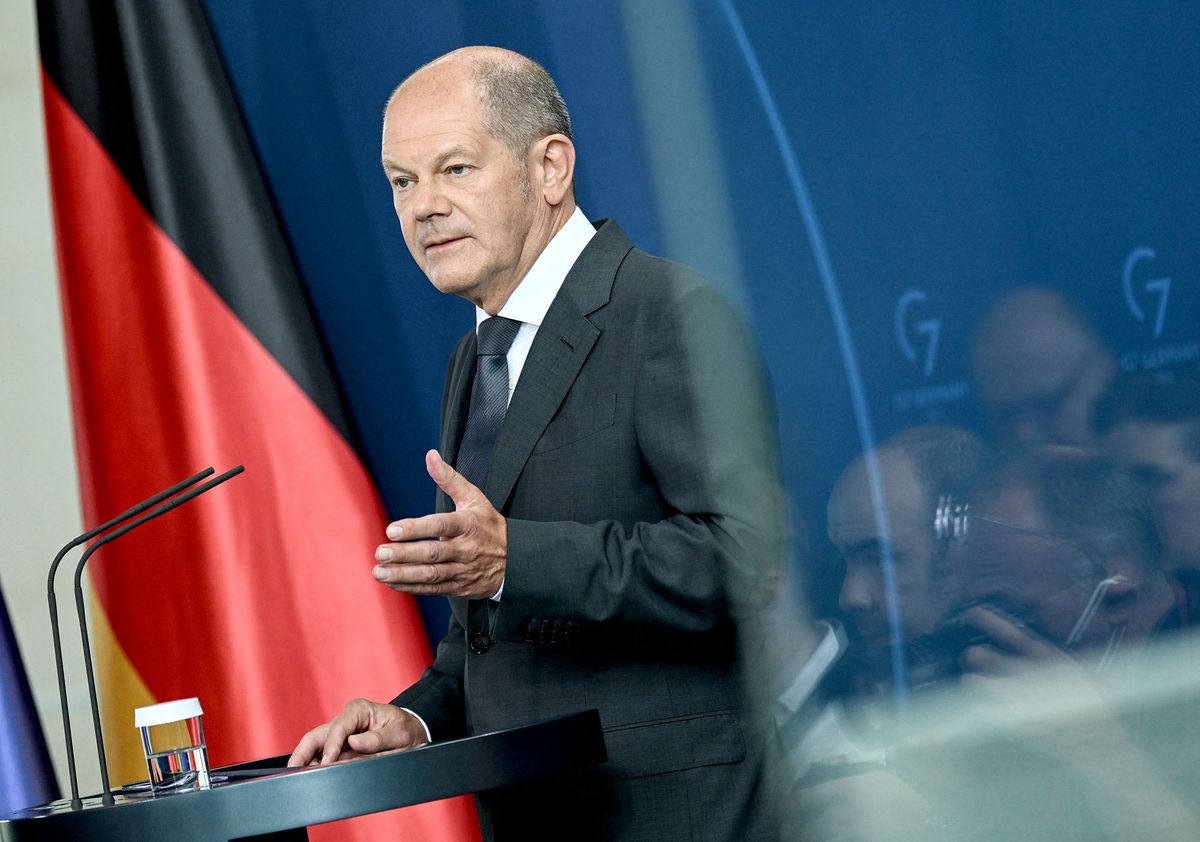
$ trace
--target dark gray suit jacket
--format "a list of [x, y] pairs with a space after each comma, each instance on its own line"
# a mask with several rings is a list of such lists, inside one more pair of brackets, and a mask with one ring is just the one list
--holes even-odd
[[[423, 678], [393, 701], [422, 715], [437, 740], [485, 732], [595, 707], [601, 714], [610, 759], [604, 767], [562, 780], [509, 788], [479, 798], [485, 833], [500, 839], [749, 839], [770, 837], [762, 784], [762, 739], [748, 708], [742, 654], [778, 553], [779, 504], [774, 441], [757, 358], [741, 324], [727, 304], [685, 269], [636, 250], [614, 222], [605, 222], [578, 259], [536, 334], [494, 451], [486, 494], [508, 521], [508, 558], [502, 602], [453, 600], [451, 627]], [[451, 358], [442, 410], [442, 453], [455, 463], [474, 373], [475, 333], [469, 333]], [[453, 506], [439, 494], [439, 511]]]

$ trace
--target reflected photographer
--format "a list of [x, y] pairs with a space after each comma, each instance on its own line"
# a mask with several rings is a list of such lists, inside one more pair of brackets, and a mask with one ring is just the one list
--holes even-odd
[[[921, 425], [904, 431], [884, 441], [873, 454], [880, 480], [884, 512], [877, 511], [870, 489], [867, 456], [860, 456], [845, 470], [835, 485], [828, 505], [828, 537], [846, 566], [838, 601], [855, 634], [855, 647], [862, 657], [887, 659], [893, 639], [907, 640], [931, 633], [955, 601], [957, 595], [952, 566], [948, 564], [947, 543], [938, 541], [933, 522], [938, 499], [968, 481], [986, 461], [989, 451], [980, 437], [964, 429], [947, 425]], [[889, 616], [885, 563], [889, 562], [894, 570], [896, 616]]]
[[[1015, 521], [973, 511], [948, 497], [939, 503], [938, 528], [941, 539], [955, 545], [948, 553], [961, 574], [960, 587], [963, 600], [934, 633], [914, 639], [906, 648], [910, 681], [915, 687], [933, 683], [985, 666], [995, 657], [1029, 654], [1019, 642], [1031, 637], [1066, 651], [1096, 651], [1102, 646], [1101, 665], [1125, 636], [1128, 627], [1127, 612], [1117, 608], [1139, 600], [1130, 590], [1131, 580], [1125, 573], [1106, 574], [1111, 564], [1097, 554], [1097, 542], [1077, 542]], [[1029, 509], [1029, 490], [1008, 489], [1001, 499], [990, 499], [996, 510], [1007, 511], [1031, 523], [1043, 518]], [[1133, 556], [1158, 557], [1152, 521], [1138, 530], [1144, 547]], [[1145, 581], [1158, 594], [1158, 578], [1152, 575]], [[1102, 607], [1107, 621], [1101, 628], [1095, 622]], [[1093, 536], [1111, 542], [1114, 536]]]
[[964, 524], [949, 553], [958, 575], [962, 609], [956, 615], [990, 639], [968, 640], [958, 664], [969, 673], [1003, 671], [1006, 659], [1032, 654], [1022, 642], [1031, 638], [1071, 653], [1094, 655], [1100, 668], [1116, 649], [1186, 626], [1197, 600], [1197, 588], [1161, 568], [1161, 547], [1150, 502], [1137, 481], [1105, 459], [1082, 449], [1047, 445], [1001, 460], [970, 488], [970, 508], [956, 514]]
[[1106, 452], [1114, 461], [1140, 480], [1150, 496], [1163, 541], [1164, 567], [1200, 569], [1200, 366], [1193, 364], [1169, 375], [1162, 372], [1141, 372], [1120, 377], [1097, 408], [1096, 422]]
[[[1145, 732], [1138, 716], [1127, 717], [1120, 702], [1122, 688], [1137, 680], [1148, 645], [1187, 628], [1200, 602], [1193, 579], [1165, 570], [1151, 502], [1136, 479], [1100, 455], [1072, 447], [1042, 446], [1003, 458], [983, 473], [967, 492], [969, 503], [943, 502], [938, 516], [939, 534], [951, 543], [950, 558], [957, 572], [962, 604], [938, 633], [955, 660], [952, 668], [962, 693], [952, 697], [962, 716], [978, 733], [995, 735], [991, 754], [978, 760], [951, 752], [942, 758], [955, 772], [942, 780], [941, 807], [962, 816], [964, 790], [1001, 769], [1014, 786], [1027, 789], [1032, 827], [1068, 829], [1084, 838], [1188, 839], [1196, 817], [1194, 800], [1175, 785], [1155, 755], [1153, 725]], [[986, 837], [1015, 830], [1010, 817], [1001, 812], [970, 817]]]

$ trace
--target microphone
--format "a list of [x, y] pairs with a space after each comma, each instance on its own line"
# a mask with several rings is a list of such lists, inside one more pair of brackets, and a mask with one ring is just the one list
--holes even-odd
[[208, 468], [158, 493], [130, 508], [106, 522], [80, 535], [62, 547], [50, 566], [47, 585], [48, 593], [48, 603], [66, 747], [68, 768], [71, 790], [71, 810], [77, 810], [82, 808], [78, 785], [66, 691], [64, 665], [61, 644], [55, 589], [55, 577], [61, 561], [70, 550], [189, 487], [214, 473], [214, 468]]
[[115, 803], [109, 783], [98, 704], [98, 699], [86, 620], [86, 616], [81, 579], [83, 570], [90, 557], [97, 549], [149, 521], [162, 515], [221, 484], [244, 471], [244, 466], [239, 465], [202, 484], [166, 501], [147, 513], [99, 538], [86, 549], [76, 567], [74, 577], [74, 589], [94, 726], [102, 784], [102, 803], [107, 806]]

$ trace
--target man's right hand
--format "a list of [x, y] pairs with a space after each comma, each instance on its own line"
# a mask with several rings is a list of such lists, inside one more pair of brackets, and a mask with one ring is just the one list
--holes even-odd
[[391, 705], [372, 702], [365, 699], [355, 699], [348, 703], [334, 719], [304, 734], [288, 761], [287, 766], [322, 765], [338, 761], [387, 751], [411, 749], [428, 742], [425, 730], [420, 720], [405, 710]]

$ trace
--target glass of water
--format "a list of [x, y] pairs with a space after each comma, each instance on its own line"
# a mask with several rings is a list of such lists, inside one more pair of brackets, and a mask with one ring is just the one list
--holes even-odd
[[210, 788], [211, 780], [202, 720], [202, 709], [198, 698], [190, 698], [156, 704], [135, 709], [135, 725], [139, 730], [148, 769], [151, 793], [155, 795]]

